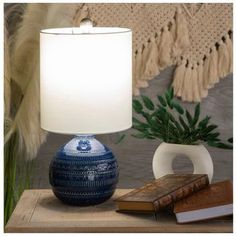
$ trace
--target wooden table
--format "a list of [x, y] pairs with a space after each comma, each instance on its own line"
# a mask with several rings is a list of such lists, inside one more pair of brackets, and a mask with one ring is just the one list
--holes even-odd
[[51, 190], [26, 190], [22, 195], [11, 217], [6, 226], [5, 231], [8, 232], [233, 232], [232, 219], [214, 220], [198, 223], [187, 224], [181, 225], [176, 223], [174, 214], [163, 212], [157, 215], [157, 220], [154, 214], [130, 214], [118, 213], [114, 210], [118, 209], [113, 199], [131, 190], [129, 189], [118, 189], [111, 199], [102, 204], [88, 207], [81, 207], [69, 206], [61, 203], [53, 194]]

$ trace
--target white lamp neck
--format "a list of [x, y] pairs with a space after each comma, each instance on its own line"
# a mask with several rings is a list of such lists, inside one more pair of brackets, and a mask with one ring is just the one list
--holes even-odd
[[86, 137], [86, 139], [89, 138], [93, 138], [96, 136], [92, 134], [76, 134], [75, 136], [79, 138], [85, 139]]

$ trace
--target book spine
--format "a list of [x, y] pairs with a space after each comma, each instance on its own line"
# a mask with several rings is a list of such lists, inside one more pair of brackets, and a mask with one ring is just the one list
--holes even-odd
[[206, 187], [209, 183], [208, 176], [206, 175], [202, 177], [193, 182], [182, 187], [178, 189], [167, 195], [166, 195], [159, 199], [153, 202], [153, 204], [155, 212], [159, 211], [160, 209], [165, 207], [170, 204], [182, 199]]

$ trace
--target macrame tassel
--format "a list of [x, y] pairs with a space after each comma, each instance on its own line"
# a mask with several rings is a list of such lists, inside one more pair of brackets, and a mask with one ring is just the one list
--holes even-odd
[[175, 24], [174, 19], [171, 23], [170, 31], [172, 35], [173, 41], [177, 40], [176, 39], [176, 22]]
[[140, 92], [138, 88], [134, 87], [133, 90], [133, 95], [135, 96], [139, 96], [140, 94]]
[[192, 82], [192, 98], [194, 102], [200, 102], [201, 100], [199, 91], [198, 76], [197, 68], [197, 64], [195, 64], [192, 70], [191, 78]]
[[159, 73], [161, 69], [159, 65], [159, 60], [160, 54], [159, 47], [161, 39], [161, 35], [159, 35], [161, 34], [157, 35], [155, 42], [156, 43], [157, 51], [157, 55], [158, 55], [156, 59], [156, 62], [158, 66], [159, 70]]
[[180, 61], [177, 66], [174, 73], [173, 81], [172, 85], [174, 90], [174, 94], [179, 97], [183, 96], [182, 95], [182, 91], [184, 78], [186, 67], [186, 60], [184, 59]]
[[135, 81], [138, 82], [138, 80], [139, 80], [141, 76], [141, 72], [142, 58], [142, 54], [141, 49], [139, 49], [136, 54], [135, 59]]
[[209, 73], [210, 59], [209, 60], [210, 54], [208, 54], [205, 59], [204, 63], [203, 72], [203, 83], [204, 89], [208, 89], [212, 88], [212, 86], [209, 81]]
[[208, 75], [208, 80], [209, 84], [207, 85], [214, 86], [214, 84], [219, 82], [218, 67], [218, 54], [216, 49], [215, 46], [212, 49], [212, 50], [210, 54], [209, 60]]
[[192, 102], [192, 93], [193, 95], [192, 86], [193, 88], [192, 83], [192, 79], [191, 81], [192, 73], [192, 65], [189, 63], [186, 69], [184, 77], [183, 85], [182, 100], [185, 101]]
[[218, 53], [218, 65], [219, 77], [221, 78], [225, 77], [228, 73], [229, 69], [229, 60], [230, 56], [229, 55], [228, 50], [225, 43], [222, 40], [219, 44]]
[[231, 73], [233, 72], [233, 47], [232, 42], [228, 34], [227, 34], [225, 38], [225, 43], [227, 47], [229, 56], [229, 65], [228, 72]]
[[135, 76], [136, 86], [139, 88], [144, 88], [148, 87], [148, 85], [146, 81], [142, 80], [141, 81], [142, 75], [142, 51], [140, 48], [137, 52], [135, 60]]
[[198, 78], [199, 94], [201, 98], [205, 98], [208, 94], [208, 90], [204, 88], [204, 84], [203, 69], [203, 61], [200, 61], [198, 67], [197, 71], [198, 77]]
[[150, 46], [148, 42], [145, 42], [144, 46], [143, 44], [142, 60], [141, 73], [141, 79], [144, 80], [149, 79], [145, 77], [145, 71], [146, 65], [145, 63], [147, 62], [149, 54], [149, 46]]
[[140, 92], [138, 87], [137, 86], [137, 81], [135, 80], [136, 78], [135, 65], [136, 67], [136, 53], [133, 53], [132, 58], [132, 73], [133, 71], [132, 76], [132, 82], [133, 92], [134, 96], [136, 96], [140, 95]]
[[176, 29], [175, 42], [173, 48], [173, 57], [176, 57], [180, 55], [183, 51], [185, 49], [190, 45], [189, 34], [188, 29], [187, 22], [184, 16], [180, 7], [177, 9], [176, 18]]
[[150, 79], [153, 78], [160, 73], [159, 68], [157, 61], [158, 55], [158, 49], [156, 43], [154, 36], [149, 43], [149, 48], [147, 58], [145, 67], [144, 72], [145, 77]]
[[173, 39], [170, 31], [169, 31], [167, 26], [165, 26], [162, 33], [160, 42], [159, 47], [159, 68], [162, 69], [163, 69], [168, 66], [171, 65], [172, 61], [171, 58], [171, 54], [173, 43]]
[[147, 88], [148, 86], [148, 85], [147, 81], [143, 80], [138, 80], [137, 83], [137, 87], [140, 88]]

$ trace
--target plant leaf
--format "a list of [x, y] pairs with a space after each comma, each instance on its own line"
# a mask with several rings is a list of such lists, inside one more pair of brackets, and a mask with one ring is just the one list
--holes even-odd
[[170, 95], [168, 91], [165, 93], [165, 97], [168, 105], [170, 109], [173, 109], [172, 100]]
[[132, 117], [132, 119], [133, 123], [142, 124], [142, 122], [137, 119], [138, 118]]
[[171, 100], [173, 99], [174, 95], [174, 90], [172, 86], [170, 86], [167, 90], [167, 92]]
[[167, 106], [165, 105], [167, 105], [165, 100], [162, 96], [158, 96], [158, 99], [161, 105], [165, 107]]
[[208, 127], [203, 130], [204, 134], [208, 134], [209, 133], [218, 127], [217, 125], [209, 125]]
[[233, 149], [233, 146], [231, 145], [220, 142], [212, 142], [211, 141], [207, 142], [208, 145], [214, 147], [225, 149]]
[[193, 120], [193, 119], [191, 115], [188, 111], [187, 109], [186, 112], [186, 116], [189, 124], [192, 128]]
[[141, 113], [148, 123], [149, 123], [152, 117], [149, 113], [142, 111]]
[[149, 125], [146, 123], [142, 122], [138, 120], [134, 117], [133, 118], [133, 123], [132, 128], [136, 129], [136, 127], [142, 128], [146, 128], [145, 129], [149, 128]]
[[133, 109], [134, 109], [136, 113], [140, 114], [142, 112], [143, 108], [142, 104], [140, 103], [141, 102], [135, 99], [133, 99]]
[[144, 127], [140, 125], [133, 125], [132, 128], [137, 130], [141, 132], [146, 131], [146, 127]]
[[175, 109], [178, 113], [182, 115], [183, 113], [184, 115], [184, 111], [180, 104], [174, 101], [172, 101], [172, 104]]
[[120, 134], [116, 142], [114, 143], [117, 144], [121, 143], [124, 139], [126, 135], [124, 134], [121, 135]]
[[200, 113], [200, 103], [199, 103], [195, 106], [195, 110], [194, 117], [192, 123], [193, 128], [197, 123], [199, 119]]
[[208, 140], [213, 139], [217, 138], [217, 137], [221, 134], [217, 132], [218, 133], [212, 133], [208, 135], [207, 134], [207, 139], [210, 139]]
[[199, 122], [198, 127], [203, 128], [205, 128], [207, 125], [211, 117], [207, 116], [203, 119], [203, 120]]
[[[200, 112], [200, 103], [196, 104], [194, 112], [194, 116], [187, 110], [182, 107], [181, 104], [174, 100], [173, 101], [174, 93], [173, 89], [171, 86], [162, 97], [157, 95], [159, 102], [155, 106], [151, 99], [146, 96], [141, 96], [141, 100], [133, 100], [133, 109], [143, 118], [140, 120], [133, 117], [133, 128], [140, 132], [132, 136], [139, 138], [154, 139], [161, 139], [165, 142], [183, 144], [191, 145], [198, 144], [199, 141], [203, 141], [207, 143], [211, 146], [227, 149], [232, 149], [234, 145], [223, 143], [219, 137], [220, 133], [214, 131], [218, 126], [214, 124], [209, 124], [210, 118], [211, 117], [207, 116], [199, 122]], [[233, 138], [229, 138], [228, 143], [233, 142]], [[179, 115], [177, 120], [176, 115]]]
[[228, 139], [229, 144], [230, 143], [233, 143], [233, 137], [232, 137]]
[[147, 109], [152, 110], [154, 110], [154, 105], [152, 101], [146, 96], [142, 95], [141, 97], [143, 101], [143, 102]]
[[172, 86], [171, 85], [170, 92], [170, 96], [172, 100], [174, 97], [174, 90]]
[[189, 128], [187, 124], [185, 122], [181, 116], [179, 116], [179, 120], [181, 124], [184, 129], [185, 130], [189, 132]]

